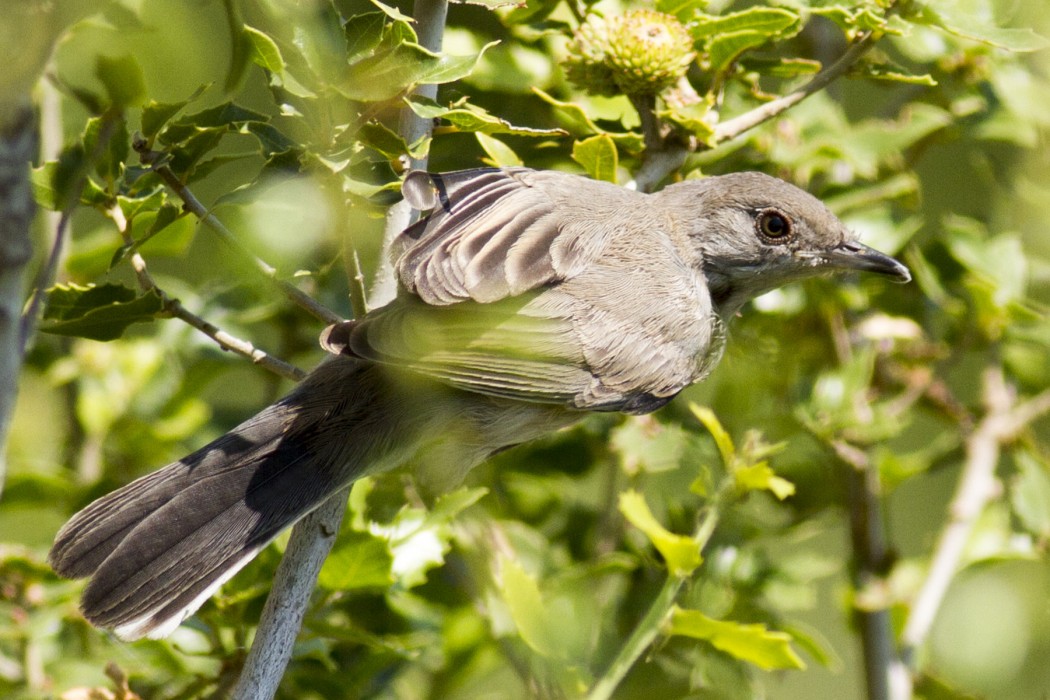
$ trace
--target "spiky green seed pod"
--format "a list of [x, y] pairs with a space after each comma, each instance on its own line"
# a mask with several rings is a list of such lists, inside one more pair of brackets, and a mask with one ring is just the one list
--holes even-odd
[[605, 63], [611, 71], [614, 82], [625, 94], [656, 94], [673, 85], [685, 74], [696, 55], [691, 37], [685, 27], [674, 16], [648, 9], [635, 9], [608, 22]]
[[606, 52], [608, 45], [608, 26], [606, 20], [599, 16], [592, 14], [580, 25], [567, 45], [567, 56], [562, 65], [570, 82], [592, 94], [610, 96], [620, 93], [606, 59]]

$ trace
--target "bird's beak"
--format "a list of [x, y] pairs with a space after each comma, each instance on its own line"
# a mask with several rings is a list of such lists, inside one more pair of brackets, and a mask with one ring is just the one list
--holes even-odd
[[845, 270], [855, 270], [876, 273], [889, 276], [898, 282], [905, 283], [911, 281], [911, 274], [907, 267], [895, 259], [863, 244], [855, 241], [849, 241], [836, 246], [824, 256], [830, 266]]

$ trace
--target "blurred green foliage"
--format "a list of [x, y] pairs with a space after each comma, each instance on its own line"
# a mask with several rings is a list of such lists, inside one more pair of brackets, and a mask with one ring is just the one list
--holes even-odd
[[[858, 0], [856, 4], [795, 0], [766, 7], [718, 0], [655, 3], [688, 24], [700, 55], [688, 76], [698, 99], [667, 99], [660, 117], [697, 143], [675, 178], [758, 168], [816, 193], [870, 244], [908, 262], [916, 283], [890, 287], [878, 279], [819, 280], [770, 293], [735, 321], [725, 359], [712, 376], [653, 417], [595, 416], [547, 439], [499, 455], [470, 475], [466, 485], [426, 507], [407, 474], [388, 474], [356, 484], [342, 533], [311, 604], [280, 697], [466, 698], [578, 697], [603, 676], [668, 580], [681, 579], [676, 611], [653, 649], [630, 669], [615, 698], [861, 697], [860, 648], [852, 620], [870, 592], [851, 588], [859, 556], [848, 533], [850, 453], [877, 469], [893, 548], [878, 599], [901, 628], [924, 575], [975, 425], [986, 411], [981, 376], [1001, 371], [1018, 402], [1050, 386], [1050, 247], [1043, 223], [1050, 200], [1050, 136], [1048, 22], [1040, 3]], [[72, 234], [42, 328], [29, 353], [9, 449], [10, 476], [0, 506], [0, 696], [88, 698], [86, 688], [114, 688], [105, 664], [117, 663], [142, 698], [218, 697], [234, 684], [266, 595], [280, 546], [268, 549], [167, 641], [124, 644], [89, 628], [75, 610], [80, 583], [56, 579], [43, 561], [59, 524], [92, 499], [211, 440], [280, 395], [289, 383], [223, 352], [139, 286], [129, 261], [139, 252], [163, 293], [215, 325], [302, 367], [318, 362], [318, 323], [289, 304], [242, 255], [195, 222], [151, 165], [166, 165], [251, 253], [328, 307], [348, 314], [349, 262], [356, 253], [369, 280], [380, 266], [383, 214], [397, 195], [400, 153], [428, 154], [435, 171], [517, 162], [627, 183], [645, 155], [637, 114], [627, 97], [596, 97], [568, 83], [559, 64], [572, 31], [587, 12], [620, 13], [617, 3], [454, 4], [440, 55], [419, 48], [408, 5], [350, 0], [125, 1], [32, 3], [0, 20], [3, 36], [25, 38], [27, 74], [37, 75], [44, 44], [61, 37], [40, 91], [47, 153], [34, 177], [41, 206], [72, 212]], [[998, 490], [979, 518], [957, 576], [917, 663], [917, 689], [927, 698], [1031, 698], [1050, 687], [1047, 538], [1050, 531], [1050, 438], [1045, 417], [1012, 437], [997, 473]], [[714, 144], [713, 126], [788, 91], [843, 53], [850, 38], [870, 29], [882, 37], [848, 76], [738, 139]], [[406, 144], [397, 131], [406, 91], [424, 82], [442, 83], [436, 102], [416, 99], [410, 108], [438, 124], [432, 140]], [[54, 232], [54, 220], [41, 214], [36, 235], [41, 264]], [[716, 504], [717, 528], [697, 535]]]

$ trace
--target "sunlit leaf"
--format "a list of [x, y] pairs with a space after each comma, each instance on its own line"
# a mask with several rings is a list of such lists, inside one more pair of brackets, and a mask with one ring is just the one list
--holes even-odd
[[722, 426], [713, 412], [709, 408], [690, 403], [689, 408], [694, 415], [712, 435], [718, 448], [724, 464], [728, 467], [732, 466], [735, 462], [736, 451], [732, 439]]
[[80, 192], [73, 191], [87, 166], [87, 159], [82, 144], [78, 143], [65, 147], [57, 160], [48, 162], [33, 171], [31, 178], [36, 201], [46, 208], [57, 211], [63, 209], [80, 196]]
[[690, 34], [696, 39], [701, 39], [746, 31], [758, 32], [772, 37], [794, 27], [800, 19], [797, 13], [782, 8], [754, 7], [742, 11], [719, 16], [702, 16], [690, 30]]
[[393, 559], [387, 542], [366, 532], [344, 531], [326, 560], [318, 576], [318, 584], [331, 590], [347, 590], [367, 588], [385, 588], [394, 582], [391, 570]]
[[343, 28], [347, 45], [347, 59], [352, 63], [372, 55], [383, 39], [383, 33], [386, 22], [386, 15], [381, 12], [368, 12], [351, 17], [345, 24]]
[[209, 86], [205, 84], [198, 87], [188, 99], [173, 103], [162, 103], [151, 100], [143, 107], [141, 118], [141, 130], [146, 138], [151, 138], [159, 132], [165, 124], [186, 106], [203, 94]]
[[687, 610], [674, 605], [666, 629], [667, 634], [685, 636], [706, 641], [716, 648], [736, 658], [752, 664], [764, 670], [785, 669], [805, 669], [806, 665], [791, 646], [792, 636], [783, 632], [770, 631], [763, 624], [745, 624], [713, 619], [696, 610]]
[[1041, 464], [1028, 450], [1019, 450], [1015, 454], [1018, 473], [1010, 482], [1010, 502], [1014, 512], [1024, 525], [1027, 530], [1042, 539], [1050, 538], [1050, 477], [1047, 464]]
[[283, 72], [285, 63], [278, 46], [271, 37], [261, 31], [245, 24], [243, 30], [250, 46], [249, 59], [264, 69], [278, 74]]
[[498, 167], [510, 167], [523, 165], [521, 158], [506, 144], [500, 140], [483, 132], [475, 132], [476, 138], [488, 157], [485, 161], [489, 164]]
[[539, 654], [549, 658], [559, 658], [563, 656], [563, 650], [552, 630], [548, 609], [544, 604], [537, 582], [526, 572], [517, 561], [502, 554], [499, 558], [499, 582], [502, 596], [508, 607], [519, 634], [526, 644]]
[[733, 475], [736, 486], [743, 491], [758, 490], [769, 490], [781, 501], [795, 493], [795, 486], [789, 481], [776, 475], [765, 461], [749, 465], [740, 466], [733, 470]]
[[573, 143], [572, 158], [583, 167], [591, 178], [613, 183], [617, 183], [618, 157], [616, 146], [612, 138], [606, 134], [599, 134], [578, 142]]
[[698, 543], [689, 537], [672, 533], [656, 520], [641, 493], [632, 490], [619, 494], [619, 509], [628, 521], [644, 533], [664, 558], [672, 574], [679, 576], [688, 576], [703, 562]]
[[480, 132], [488, 134], [509, 134], [517, 136], [559, 136], [568, 133], [561, 129], [545, 129], [517, 126], [474, 105], [464, 102], [448, 108], [442, 106], [432, 101], [417, 97], [413, 97], [407, 101], [408, 106], [419, 116], [426, 119], [445, 119], [462, 132]]
[[433, 53], [416, 44], [405, 42], [392, 49], [380, 52], [352, 64], [338, 84], [338, 88], [347, 98], [364, 101], [379, 101], [391, 99], [407, 91], [416, 85], [425, 83], [440, 84], [454, 81], [469, 75], [488, 46], [475, 56], [450, 56]]

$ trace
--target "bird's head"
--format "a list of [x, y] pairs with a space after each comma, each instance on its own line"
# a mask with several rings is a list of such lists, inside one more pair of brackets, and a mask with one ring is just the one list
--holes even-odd
[[899, 282], [911, 280], [910, 271], [898, 261], [857, 241], [855, 235], [815, 197], [779, 179], [755, 172], [745, 172], [684, 182], [670, 186], [657, 195], [667, 199], [671, 213], [689, 233], [717, 309], [724, 316], [731, 314], [748, 300], [789, 282], [834, 272], [853, 271], [872, 272], [888, 276]]

